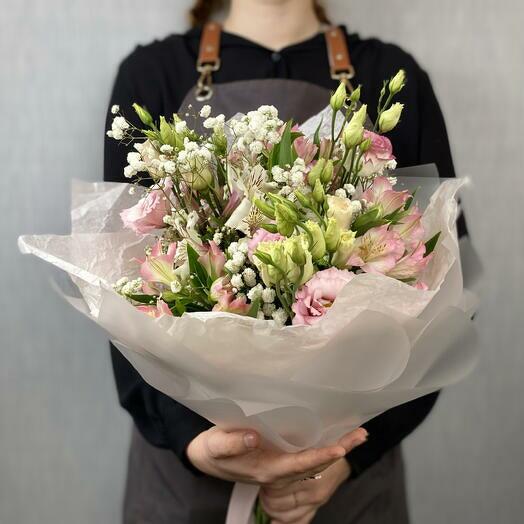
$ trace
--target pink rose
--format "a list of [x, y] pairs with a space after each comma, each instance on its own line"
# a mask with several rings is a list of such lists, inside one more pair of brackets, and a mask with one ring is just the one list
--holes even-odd
[[171, 214], [171, 205], [169, 200], [166, 195], [170, 196], [171, 190], [166, 187], [163, 192], [161, 189], [153, 189], [134, 206], [124, 210], [120, 214], [125, 228], [131, 229], [138, 234], [144, 234], [156, 229], [165, 228], [164, 216]]
[[351, 271], [337, 269], [333, 267], [331, 268], [317, 272], [307, 283], [298, 290], [295, 296], [296, 300], [292, 307], [295, 316], [293, 319], [293, 325], [312, 325], [322, 317], [332, 305], [339, 293], [344, 287], [355, 275]]
[[281, 240], [283, 240], [285, 237], [277, 233], [271, 233], [266, 230], [260, 227], [255, 233], [253, 237], [248, 241], [248, 257], [250, 261], [253, 261], [253, 254], [257, 249], [259, 243], [264, 242], [271, 242]]
[[393, 149], [391, 141], [386, 137], [366, 130], [364, 133], [364, 139], [371, 139], [371, 145], [367, 152], [363, 155], [364, 163], [361, 174], [368, 175], [379, 173], [382, 174], [385, 168], [394, 169], [396, 166], [395, 156], [393, 154]]

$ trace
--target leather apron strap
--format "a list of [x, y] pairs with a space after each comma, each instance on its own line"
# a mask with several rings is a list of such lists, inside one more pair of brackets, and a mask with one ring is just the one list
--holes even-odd
[[[198, 101], [208, 100], [213, 96], [212, 73], [219, 70], [221, 64], [220, 57], [220, 45], [221, 25], [215, 22], [208, 22], [203, 26], [197, 62], [197, 70], [200, 74], [197, 84], [196, 97]], [[344, 32], [339, 26], [331, 26], [324, 31], [331, 74], [331, 78], [344, 82], [350, 91], [354, 89], [349, 81], [356, 75], [352, 64]]]

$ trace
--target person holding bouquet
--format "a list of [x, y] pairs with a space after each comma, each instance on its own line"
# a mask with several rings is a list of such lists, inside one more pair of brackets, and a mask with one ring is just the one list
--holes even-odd
[[[359, 83], [366, 87], [361, 99], [378, 99], [383, 79], [402, 69], [409, 80], [398, 97], [409, 109], [389, 136], [401, 166], [436, 163], [442, 177], [455, 176], [444, 121], [427, 75], [408, 54], [395, 46], [349, 34], [343, 26], [332, 26], [323, 7], [314, 0], [230, 0], [223, 27], [209, 21], [222, 2], [198, 0], [191, 11], [193, 30], [139, 47], [121, 63], [109, 105], [128, 110], [134, 102], [146, 107], [155, 120], [161, 115], [206, 113], [208, 104], [228, 118], [262, 104], [275, 104], [286, 118], [301, 122], [318, 112], [342, 79], [350, 90]], [[403, 524], [408, 522], [400, 442], [426, 418], [439, 394], [428, 395], [383, 413], [329, 447], [294, 454], [265, 449], [259, 435], [250, 429], [226, 432], [147, 384], [115, 347], [110, 348], [120, 401], [134, 419], [124, 511], [124, 523], [223, 523], [233, 482], [246, 482], [261, 485], [260, 503], [272, 523], [382, 523]], [[125, 182], [126, 150], [108, 138], [105, 149], [105, 181]], [[466, 233], [463, 218], [459, 223], [459, 233]], [[371, 106], [368, 111], [372, 120], [376, 117]], [[114, 117], [109, 111], [108, 124]]]

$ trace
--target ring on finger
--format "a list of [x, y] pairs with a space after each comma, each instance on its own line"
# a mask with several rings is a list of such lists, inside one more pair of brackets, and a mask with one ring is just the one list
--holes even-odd
[[317, 475], [310, 476], [303, 479], [302, 480], [302, 481], [313, 480], [318, 480], [322, 479], [322, 475], [320, 474], [315, 474]]

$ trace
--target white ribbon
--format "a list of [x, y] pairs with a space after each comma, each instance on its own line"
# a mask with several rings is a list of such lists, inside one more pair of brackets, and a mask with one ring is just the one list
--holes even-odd
[[235, 483], [229, 503], [225, 524], [254, 524], [254, 507], [259, 491], [259, 486], [241, 483]]

